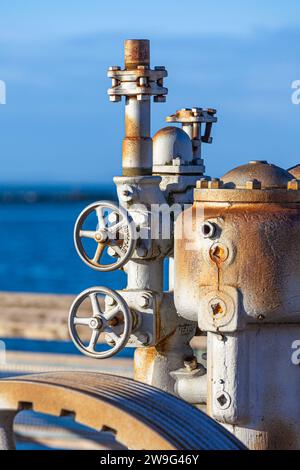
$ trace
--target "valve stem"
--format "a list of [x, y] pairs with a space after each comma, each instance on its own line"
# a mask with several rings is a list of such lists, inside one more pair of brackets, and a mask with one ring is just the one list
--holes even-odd
[[122, 96], [125, 96], [125, 136], [123, 140], [122, 155], [123, 176], [128, 176], [151, 175], [153, 159], [152, 152], [151, 123], [151, 105], [150, 100], [153, 95], [155, 100], [160, 102], [165, 101], [165, 96], [168, 91], [163, 85], [163, 79], [167, 76], [167, 72], [164, 67], [156, 67], [152, 70], [150, 67], [150, 44], [149, 40], [144, 40], [131, 39], [125, 41], [125, 67], [122, 71], [120, 67], [110, 67], [108, 71], [108, 75], [112, 80], [112, 86], [108, 91], [109, 96], [111, 101], [116, 102], [121, 101]]

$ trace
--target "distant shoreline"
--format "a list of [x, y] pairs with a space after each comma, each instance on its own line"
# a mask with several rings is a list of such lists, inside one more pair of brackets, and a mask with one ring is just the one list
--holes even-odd
[[95, 201], [101, 199], [116, 200], [116, 192], [113, 185], [102, 185], [97, 186], [95, 185], [42, 185], [33, 186], [17, 185], [4, 185], [0, 186], [0, 204], [14, 204], [16, 203], [29, 204], [55, 202], [65, 203], [83, 201]]

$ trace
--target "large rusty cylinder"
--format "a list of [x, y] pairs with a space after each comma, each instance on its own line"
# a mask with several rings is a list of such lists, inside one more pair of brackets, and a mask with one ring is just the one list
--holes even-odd
[[[300, 191], [298, 183], [288, 172], [263, 162], [256, 162], [236, 169], [223, 177], [221, 181], [200, 181], [195, 192], [195, 201], [193, 207], [182, 213], [178, 218], [175, 225], [175, 273], [174, 286], [176, 307], [180, 315], [187, 319], [197, 321], [200, 328], [209, 331], [233, 331], [244, 328], [247, 323], [260, 322], [300, 322]], [[261, 170], [260, 181], [250, 178]]]
[[150, 41], [146, 39], [128, 39], [130, 40], [125, 40], [124, 44], [125, 52], [125, 67], [128, 69], [135, 69], [139, 65], [150, 66]]
[[252, 161], [225, 174], [220, 180], [203, 178], [198, 181], [194, 193], [194, 204], [177, 218], [175, 225], [174, 270], [174, 300], [178, 316], [197, 322], [199, 329], [207, 333], [207, 414], [221, 423], [250, 449], [299, 449], [299, 402], [297, 398], [300, 392], [299, 367], [292, 361], [293, 343], [300, 336], [300, 183], [291, 173], [265, 161]]

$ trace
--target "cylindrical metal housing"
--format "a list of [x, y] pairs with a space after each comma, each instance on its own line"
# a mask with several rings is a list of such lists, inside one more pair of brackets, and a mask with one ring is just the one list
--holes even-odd
[[200, 329], [208, 333], [208, 413], [225, 425], [251, 448], [296, 448], [300, 446], [300, 407], [298, 397], [300, 390], [299, 367], [292, 363], [292, 343], [300, 337], [300, 186], [289, 172], [263, 161], [253, 161], [226, 174], [221, 180], [199, 180], [194, 194], [195, 204], [177, 218], [175, 233], [175, 266], [174, 287], [175, 303], [179, 315], [187, 319], [197, 321]]

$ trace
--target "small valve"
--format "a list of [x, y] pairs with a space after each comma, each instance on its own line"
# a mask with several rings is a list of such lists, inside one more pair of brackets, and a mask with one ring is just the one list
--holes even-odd
[[[167, 122], [181, 123], [183, 129], [189, 136], [192, 141], [193, 151], [193, 155], [196, 162], [203, 163], [201, 156], [201, 144], [206, 143], [210, 144], [213, 140], [211, 136], [212, 128], [213, 123], [217, 122], [216, 110], [212, 108], [207, 108], [207, 109], [195, 107], [196, 108], [184, 108], [178, 111], [174, 114], [166, 118]], [[201, 126], [205, 124], [204, 134], [202, 135]]]
[[[133, 221], [129, 219], [127, 212], [123, 209], [112, 203], [107, 201], [100, 201], [90, 205], [83, 210], [77, 219], [74, 230], [74, 241], [77, 252], [80, 257], [87, 265], [96, 270], [105, 272], [114, 270], [122, 267], [129, 259], [132, 255], [136, 245], [135, 227]], [[82, 241], [88, 239], [93, 240], [96, 244], [94, 249], [92, 255], [87, 253], [87, 245]], [[96, 227], [92, 230], [85, 226], [93, 213], [96, 215]], [[104, 259], [109, 260], [106, 264]]]
[[[71, 307], [69, 315], [69, 331], [74, 345], [85, 355], [98, 359], [103, 359], [108, 358], [116, 354], [125, 347], [129, 339], [132, 330], [133, 320], [131, 312], [126, 302], [117, 292], [105, 287], [93, 287], [82, 292], [74, 301]], [[80, 336], [79, 327], [88, 328], [90, 331], [90, 338], [86, 345]], [[101, 334], [103, 339], [111, 348], [100, 352], [98, 345], [101, 339]], [[80, 309], [87, 298], [90, 302], [87, 315], [87, 308]], [[105, 302], [103, 296], [110, 300]], [[81, 309], [81, 315], [78, 315]]]

